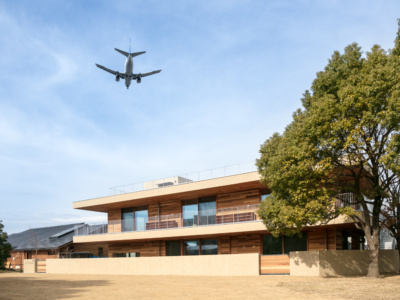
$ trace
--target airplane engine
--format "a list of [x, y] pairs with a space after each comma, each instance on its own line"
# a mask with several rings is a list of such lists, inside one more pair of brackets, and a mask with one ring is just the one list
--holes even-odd
[[115, 80], [118, 82], [120, 81], [120, 77], [117, 75]]
[[140, 77], [136, 79], [136, 80], [138, 84], [141, 83], [141, 78]]

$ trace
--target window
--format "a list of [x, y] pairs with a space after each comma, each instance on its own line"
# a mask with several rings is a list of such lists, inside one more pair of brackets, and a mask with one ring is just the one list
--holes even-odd
[[103, 248], [102, 247], [98, 247], [98, 257], [103, 257]]
[[148, 220], [148, 212], [147, 207], [141, 207], [135, 209], [135, 230], [138, 231], [144, 231], [146, 227], [146, 224]]
[[216, 239], [202, 239], [201, 242], [201, 255], [213, 255], [218, 254], [218, 240]]
[[194, 240], [190, 241], [184, 241], [183, 244], [183, 254], [186, 255], [199, 255], [199, 241], [197, 240]]
[[122, 218], [122, 231], [133, 231], [134, 229], [133, 223], [134, 219], [134, 213], [133, 208], [125, 208], [121, 210]]
[[263, 235], [263, 255], [267, 255], [288, 254], [294, 251], [307, 251], [307, 233], [303, 232], [301, 237], [295, 235], [291, 237], [287, 236], [279, 236], [276, 238], [271, 235]]
[[122, 221], [122, 231], [141, 231], [145, 230], [146, 227], [145, 227], [148, 220], [148, 211], [147, 207], [138, 207], [134, 208], [127, 208], [121, 209]]
[[165, 182], [163, 183], [157, 184], [158, 188], [169, 186], [173, 186], [175, 184], [172, 182]]
[[280, 236], [276, 238], [271, 235], [264, 235], [263, 238], [263, 255], [272, 255], [281, 254], [283, 253], [282, 246], [283, 246], [282, 241], [282, 236]]
[[140, 253], [138, 252], [135, 252], [131, 253], [113, 253], [113, 257], [140, 257]]
[[166, 256], [181, 256], [181, 241], [179, 240], [177, 241], [166, 241]]
[[182, 209], [183, 215], [183, 226], [208, 225], [216, 223], [216, 197], [204, 197], [199, 199], [183, 201]]
[[296, 235], [290, 237], [288, 236], [284, 236], [284, 252], [285, 254], [289, 254], [289, 252], [300, 251], [307, 251], [307, 235], [306, 233], [302, 233], [301, 237], [300, 237]]
[[216, 198], [214, 197], [209, 197], [205, 198], [201, 198], [198, 200], [199, 212], [199, 225], [206, 225], [215, 224], [216, 222]]
[[[183, 241], [183, 255], [213, 255], [218, 254], [218, 240], [216, 239], [200, 239], [202, 240], [197, 240]], [[200, 249], [201, 251], [198, 250]]]
[[352, 248], [352, 239], [351, 234], [350, 236], [348, 232], [343, 231], [342, 234], [343, 244], [342, 249], [345, 250], [351, 250]]
[[188, 201], [183, 201], [183, 205], [182, 209], [183, 215], [183, 226], [192, 226], [195, 224], [197, 224], [198, 210], [197, 200], [186, 200]]

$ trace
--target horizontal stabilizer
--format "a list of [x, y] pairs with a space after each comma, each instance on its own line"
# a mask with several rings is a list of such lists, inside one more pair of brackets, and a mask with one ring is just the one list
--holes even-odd
[[116, 51], [127, 57], [129, 56], [134, 57], [145, 53], [146, 51], [139, 52], [133, 53], [129, 53], [116, 48], [115, 49]]

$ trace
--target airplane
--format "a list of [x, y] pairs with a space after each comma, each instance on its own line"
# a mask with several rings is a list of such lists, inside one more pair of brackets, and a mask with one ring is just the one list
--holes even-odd
[[132, 80], [136, 80], [137, 84], [141, 83], [141, 78], [161, 72], [161, 70], [158, 70], [146, 73], [133, 74], [133, 62], [132, 58], [139, 55], [146, 53], [146, 51], [131, 53], [131, 47], [129, 47], [129, 52], [127, 52], [114, 48], [116, 51], [122, 54], [127, 57], [125, 64], [125, 73], [121, 73], [117, 71], [114, 71], [103, 66], [98, 64], [96, 64], [97, 67], [106, 71], [116, 76], [115, 81], [119, 82], [120, 78], [125, 79], [125, 84], [128, 90]]

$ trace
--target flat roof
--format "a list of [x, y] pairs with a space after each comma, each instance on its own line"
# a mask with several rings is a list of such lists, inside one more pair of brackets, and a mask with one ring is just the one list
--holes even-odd
[[189, 182], [184, 184], [168, 186], [147, 190], [91, 199], [73, 202], [73, 208], [78, 209], [102, 212], [106, 212], [110, 209], [133, 206], [138, 206], [154, 202], [155, 203], [168, 200], [183, 200], [220, 194], [257, 188], [267, 188], [260, 183], [260, 176], [258, 172], [250, 172], [241, 174], [193, 182]]

